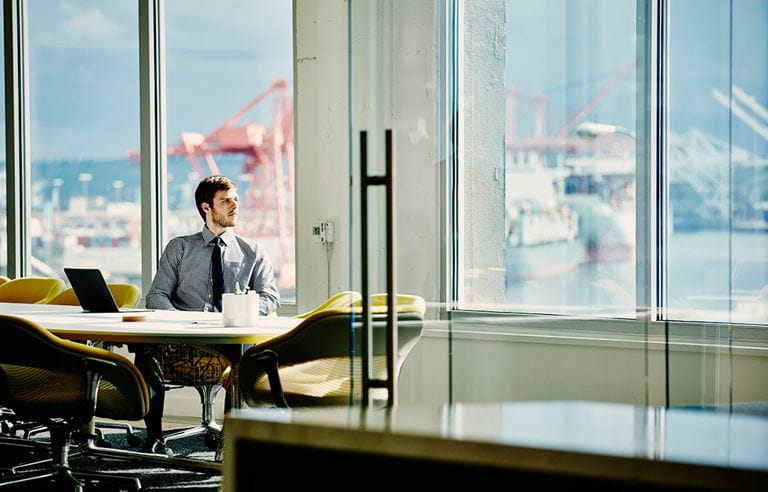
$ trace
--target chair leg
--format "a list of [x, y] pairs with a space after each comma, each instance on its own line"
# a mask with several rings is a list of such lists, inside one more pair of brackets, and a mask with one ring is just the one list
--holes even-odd
[[28, 482], [51, 478], [55, 483], [56, 490], [70, 490], [79, 492], [82, 491], [83, 484], [74, 478], [69, 468], [69, 440], [72, 434], [72, 427], [51, 425], [49, 429], [51, 437], [51, 447], [53, 466], [53, 470], [44, 472], [32, 472], [24, 474], [15, 474], [7, 478], [0, 481], [0, 487], [12, 486]]
[[200, 396], [202, 410], [201, 423], [197, 426], [167, 433], [164, 433], [163, 437], [166, 441], [184, 438], [202, 434], [205, 434], [206, 443], [210, 450], [215, 450], [221, 435], [221, 426], [215, 422], [214, 415], [215, 398], [217, 393], [221, 389], [221, 385], [214, 385], [194, 386]]
[[[55, 490], [62, 490], [82, 492], [85, 484], [77, 479], [84, 479], [88, 482], [127, 482], [135, 490], [141, 490], [141, 484], [138, 478], [134, 477], [102, 473], [82, 472], [70, 469], [69, 457], [82, 453], [78, 448], [71, 454], [69, 442], [74, 428], [67, 426], [49, 425], [51, 439], [50, 446], [52, 458], [31, 463], [22, 464], [11, 468], [13, 474], [0, 480], [0, 487], [12, 487], [31, 482], [47, 479], [52, 479]], [[23, 467], [40, 465], [52, 462], [52, 470], [23, 473], [16, 473]]]
[[130, 476], [101, 473], [92, 473], [76, 471], [71, 472], [75, 479], [87, 479], [91, 482], [125, 482], [130, 484], [134, 490], [141, 490], [142, 487], [139, 478]]
[[128, 445], [134, 447], [141, 445], [142, 441], [141, 437], [136, 433], [134, 429], [130, 424], [117, 422], [102, 422], [100, 421], [95, 423], [96, 429], [102, 429], [106, 428], [111, 429], [122, 429], [126, 431], [126, 437]]

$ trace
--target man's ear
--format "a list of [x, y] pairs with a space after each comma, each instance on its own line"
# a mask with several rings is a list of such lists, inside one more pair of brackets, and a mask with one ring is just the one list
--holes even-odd
[[203, 211], [204, 212], [210, 212], [211, 210], [210, 206], [208, 203], [204, 202], [202, 203], [201, 204], [201, 208]]

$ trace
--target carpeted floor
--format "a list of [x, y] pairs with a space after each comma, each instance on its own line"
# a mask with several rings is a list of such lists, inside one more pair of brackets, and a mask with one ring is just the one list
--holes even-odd
[[[222, 482], [221, 475], [155, 467], [136, 462], [75, 456], [69, 460], [73, 470], [107, 472], [110, 474], [132, 476], [140, 478], [142, 490], [150, 491], [171, 490], [200, 491], [213, 491], [220, 490]], [[213, 460], [214, 453], [208, 450], [202, 436], [198, 436], [169, 442], [170, 446], [176, 454], [196, 459]], [[34, 453], [24, 450], [0, 446], [0, 464], [5, 467], [49, 457], [43, 452], [39, 451]], [[105, 438], [113, 447], [137, 450], [128, 445], [124, 432], [110, 430], [105, 433]], [[22, 490], [26, 491], [45, 490], [54, 490], [40, 480], [10, 490]], [[121, 490], [117, 483], [106, 483], [90, 490]], [[144, 429], [136, 429], [137, 433], [144, 439]], [[41, 434], [37, 439], [46, 440], [46, 436]]]

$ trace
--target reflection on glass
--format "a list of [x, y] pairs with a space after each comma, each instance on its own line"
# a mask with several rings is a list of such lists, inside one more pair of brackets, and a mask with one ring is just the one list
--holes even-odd
[[295, 301], [293, 205], [292, 15], [291, 2], [274, 2], [263, 0], [228, 0], [221, 2], [174, 0], [166, 2], [167, 48], [168, 175], [168, 238], [199, 231], [203, 224], [195, 206], [194, 190], [202, 176], [223, 173], [238, 183], [241, 199], [240, 219], [236, 230], [239, 234], [256, 239], [265, 246], [276, 268], [282, 301]]
[[667, 196], [666, 305], [668, 319], [765, 323], [768, 318], [768, 196], [768, 61], [768, 5], [763, 1], [748, 0], [732, 2], [682, 0], [669, 3], [669, 49], [668, 110], [669, 132], [667, 149], [669, 176]]
[[138, 49], [137, 34], [138, 16], [135, 2], [128, 0], [97, 2], [75, 0], [66, 2], [29, 2], [29, 53], [30, 75], [32, 216], [30, 225], [32, 249], [31, 275], [62, 277], [64, 266], [95, 266], [101, 268], [110, 282], [141, 283], [139, 166], [126, 159], [124, 150], [138, 147]]
[[[483, 67], [489, 73], [502, 70], [506, 97], [493, 103], [505, 107], [504, 150], [491, 157], [504, 165], [504, 210], [488, 210], [487, 214], [504, 213], [504, 256], [505, 292], [503, 305], [485, 305], [482, 299], [462, 303], [467, 308], [489, 308], [516, 312], [635, 316], [635, 208], [636, 8], [634, 0], [546, 1], [506, 1], [506, 38], [495, 40], [505, 57], [498, 57], [499, 67]], [[465, 155], [479, 151], [464, 139]], [[472, 265], [476, 258], [465, 258], [466, 265]], [[476, 93], [466, 97], [476, 101]], [[472, 196], [463, 197], [471, 205]]]

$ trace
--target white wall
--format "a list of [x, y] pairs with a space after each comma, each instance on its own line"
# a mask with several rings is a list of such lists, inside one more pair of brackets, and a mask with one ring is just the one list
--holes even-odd
[[[438, 323], [429, 328], [404, 365], [400, 380], [400, 401], [402, 405], [417, 404], [438, 405], [448, 401], [450, 386], [453, 402], [575, 399], [604, 401], [640, 405], [662, 406], [666, 404], [665, 387], [666, 363], [665, 346], [662, 335], [651, 335], [647, 344], [645, 335], [627, 335], [593, 332], [580, 337], [545, 328], [539, 324], [531, 329], [506, 325], [506, 333], [491, 333], [487, 327], [455, 325], [450, 353], [447, 323]], [[754, 341], [732, 346], [713, 339], [675, 337], [669, 347], [670, 405], [726, 405], [730, 402], [768, 401], [768, 343]]]

